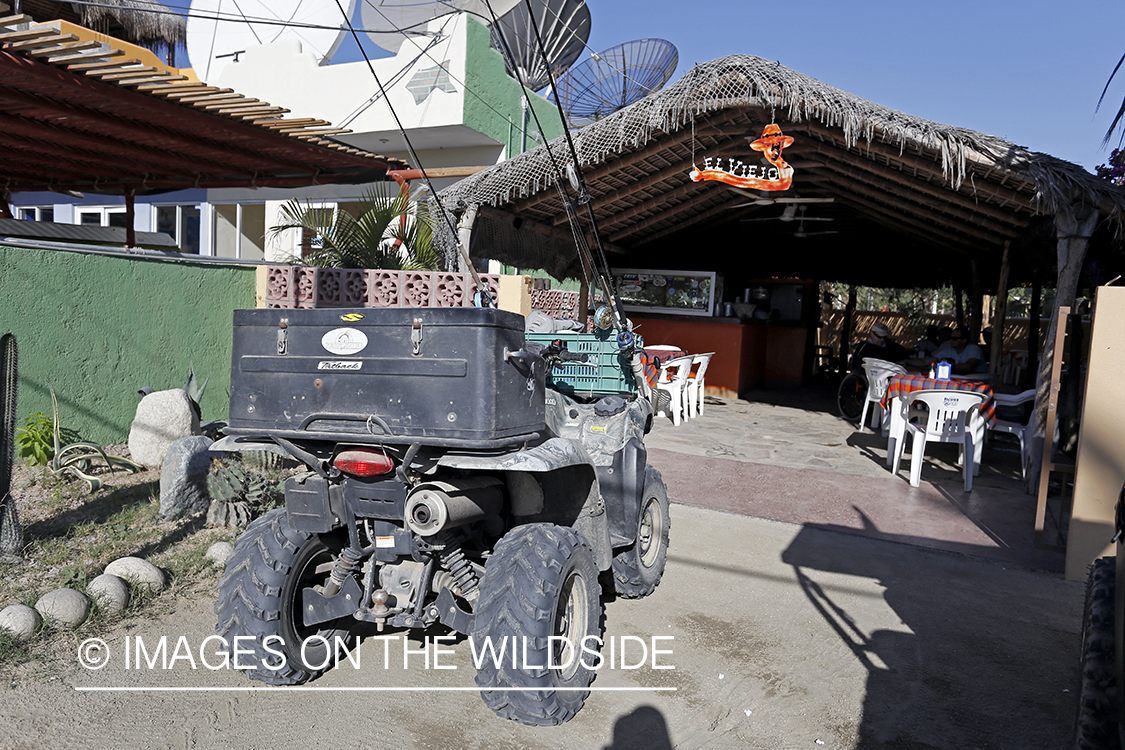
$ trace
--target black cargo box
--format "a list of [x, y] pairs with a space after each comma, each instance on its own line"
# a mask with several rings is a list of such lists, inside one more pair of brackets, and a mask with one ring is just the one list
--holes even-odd
[[525, 367], [504, 354], [524, 348], [524, 318], [516, 313], [484, 308], [338, 309], [260, 309], [235, 311], [228, 435], [265, 435], [369, 443], [415, 443], [470, 447], [509, 446], [535, 437], [545, 429], [543, 375], [530, 381]]

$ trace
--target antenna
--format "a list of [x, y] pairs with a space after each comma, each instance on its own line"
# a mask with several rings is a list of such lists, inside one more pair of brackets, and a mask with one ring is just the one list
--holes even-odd
[[[529, 89], [539, 91], [550, 83], [548, 68], [556, 75], [561, 74], [577, 60], [588, 40], [591, 27], [591, 16], [584, 0], [545, 0], [536, 4], [533, 15], [526, 5], [518, 5], [492, 25], [492, 47], [504, 53], [505, 42], [515, 61], [504, 55], [507, 72]], [[535, 26], [543, 38], [547, 59], [540, 53], [534, 34]]]
[[[241, 0], [237, 3], [225, 3], [221, 0], [191, 0], [187, 21], [187, 49], [194, 71], [203, 82], [211, 83], [217, 80], [226, 66], [237, 62], [237, 55], [252, 47], [294, 38], [301, 42], [303, 52], [313, 54], [319, 64], [327, 64], [338, 49], [347, 31], [339, 27], [336, 8], [317, 0]], [[354, 13], [356, 0], [348, 0], [348, 14]]]
[[[378, 46], [395, 54], [408, 38], [426, 36], [429, 21], [448, 14], [463, 11], [478, 16], [487, 26], [490, 22], [488, 3], [483, 0], [363, 0], [361, 11], [361, 21], [369, 39]], [[501, 14], [506, 13], [518, 4], [521, 0], [497, 0], [491, 5]]]
[[550, 98], [559, 102], [566, 113], [569, 127], [575, 128], [603, 118], [662, 88], [672, 76], [678, 64], [678, 51], [672, 43], [662, 39], [646, 38], [624, 43], [595, 54], [574, 66], [560, 77]]

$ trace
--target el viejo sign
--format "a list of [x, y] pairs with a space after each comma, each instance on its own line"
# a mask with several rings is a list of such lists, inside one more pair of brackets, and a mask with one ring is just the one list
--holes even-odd
[[733, 158], [705, 157], [702, 171], [695, 164], [688, 175], [692, 181], [718, 181], [736, 187], [766, 191], [787, 191], [792, 185], [793, 169], [782, 157], [782, 150], [794, 143], [794, 138], [783, 134], [777, 124], [769, 124], [764, 129], [761, 137], [751, 143], [751, 148], [762, 153], [769, 166], [745, 163]]

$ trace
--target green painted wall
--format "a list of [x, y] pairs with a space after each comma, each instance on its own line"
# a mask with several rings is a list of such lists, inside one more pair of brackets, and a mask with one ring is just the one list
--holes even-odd
[[100, 444], [125, 443], [139, 398], [136, 390], [146, 385], [158, 390], [182, 387], [191, 364], [200, 378], [210, 378], [201, 404], [203, 420], [226, 419], [231, 357], [232, 310], [255, 305], [255, 268], [121, 257], [60, 251], [0, 246], [0, 333], [16, 334], [19, 357], [18, 425], [22, 426], [27, 415], [34, 412], [51, 413], [49, 388], [53, 387], [58, 397], [61, 424]]
[[[520, 103], [523, 91], [519, 83], [507, 74], [501, 53], [490, 47], [490, 30], [471, 16], [467, 16], [466, 89], [480, 96], [466, 93], [464, 97], [464, 124], [507, 145], [510, 137], [512, 150], [506, 155], [510, 158], [520, 151]], [[533, 93], [529, 98], [543, 128], [543, 133], [547, 141], [563, 135], [563, 126], [556, 105]], [[529, 115], [528, 131], [537, 130], [534, 118]], [[529, 136], [528, 151], [538, 145]], [[497, 113], [509, 113], [511, 120], [501, 115]]]

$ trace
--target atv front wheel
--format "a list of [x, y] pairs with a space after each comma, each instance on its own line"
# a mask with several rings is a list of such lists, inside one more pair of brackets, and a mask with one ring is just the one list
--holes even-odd
[[1088, 579], [1083, 619], [1079, 691], [1075, 732], [1076, 738], [1075, 747], [1079, 750], [1117, 750], [1121, 747], [1118, 726], [1118, 712], [1119, 690], [1115, 673], [1114, 612], [1116, 562], [1114, 557], [1103, 557], [1092, 564]]
[[216, 633], [222, 637], [230, 655], [232, 668], [244, 670], [247, 677], [276, 685], [301, 684], [326, 671], [339, 643], [347, 644], [349, 617], [305, 627], [301, 609], [302, 589], [326, 582], [331, 563], [341, 547], [330, 548], [320, 535], [292, 529], [285, 508], [278, 508], [254, 521], [236, 541], [234, 552], [219, 583], [219, 598], [214, 608], [217, 618]]
[[637, 536], [633, 545], [616, 553], [612, 562], [613, 577], [616, 593], [626, 598], [638, 598], [652, 594], [660, 581], [664, 571], [669, 543], [670, 518], [669, 503], [665, 486], [658, 471], [647, 465], [645, 485], [638, 522]]
[[504, 535], [487, 563], [474, 613], [473, 650], [480, 658], [476, 678], [483, 700], [498, 716], [528, 725], [553, 725], [568, 722], [582, 707], [601, 661], [598, 650], [602, 614], [597, 566], [587, 542], [573, 529], [542, 523], [519, 526]]

